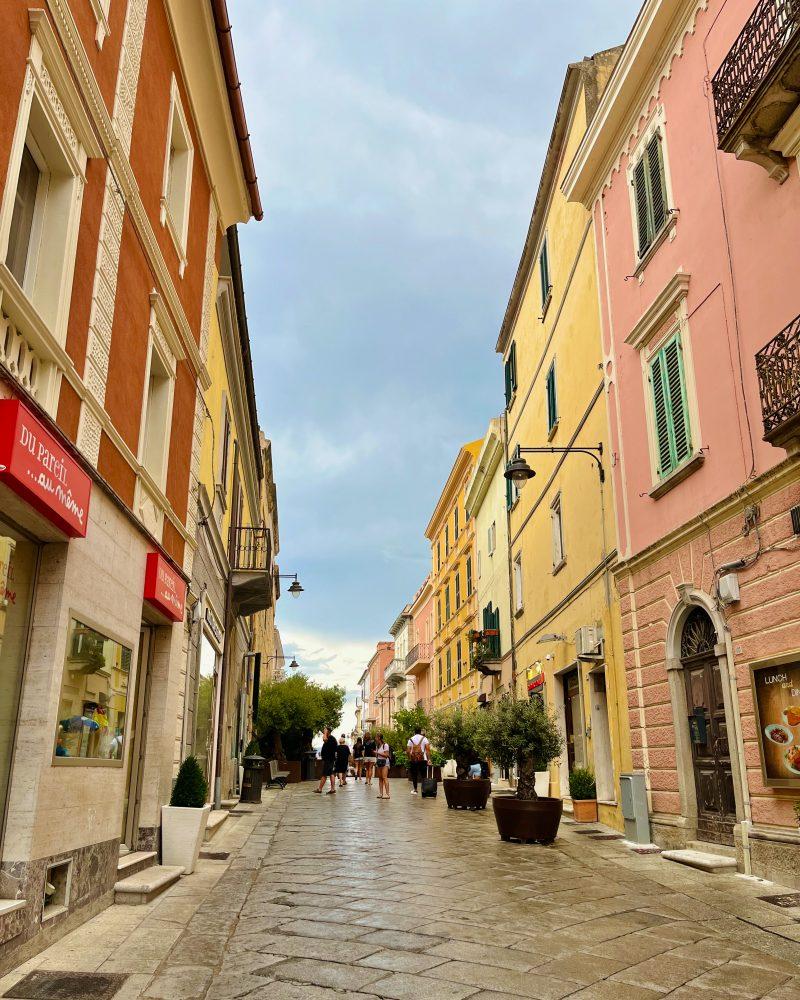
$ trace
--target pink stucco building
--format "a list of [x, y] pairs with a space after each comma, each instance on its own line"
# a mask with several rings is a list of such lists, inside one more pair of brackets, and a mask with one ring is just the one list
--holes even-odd
[[741, 869], [800, 884], [800, 843], [792, 804], [800, 797], [800, 513], [800, 465], [796, 454], [800, 433], [800, 175], [796, 158], [800, 145], [800, 96], [783, 85], [800, 66], [800, 26], [784, 0], [646, 0], [564, 184], [567, 195], [592, 210], [599, 271], [604, 359], [613, 453], [609, 458], [617, 503], [619, 559], [615, 574], [621, 594], [634, 766], [647, 774], [653, 839], [674, 847], [697, 841], [735, 846]]

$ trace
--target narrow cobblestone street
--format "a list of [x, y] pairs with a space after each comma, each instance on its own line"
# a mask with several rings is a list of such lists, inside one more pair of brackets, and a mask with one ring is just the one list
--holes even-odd
[[787, 890], [731, 875], [706, 875], [650, 855], [635, 855], [617, 840], [602, 840], [566, 821], [556, 844], [549, 848], [505, 844], [498, 840], [492, 813], [451, 813], [443, 803], [410, 796], [405, 781], [394, 781], [391, 802], [378, 801], [373, 790], [352, 782], [334, 796], [316, 796], [308, 784], [266, 794], [264, 810], [236, 813], [212, 849], [232, 852], [229, 862], [205, 859], [196, 873], [146, 907], [111, 907], [0, 982], [0, 995], [15, 996], [13, 985], [33, 969], [128, 973], [117, 1000], [191, 998], [273, 1000], [326, 1000], [374, 997], [421, 1000], [507, 1000], [511, 997], [594, 1000], [757, 998], [796, 1000], [800, 995], [800, 909], [782, 909], [756, 898]]

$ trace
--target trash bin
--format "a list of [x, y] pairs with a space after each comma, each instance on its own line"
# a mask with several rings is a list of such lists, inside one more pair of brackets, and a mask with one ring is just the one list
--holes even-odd
[[316, 751], [307, 751], [304, 757], [303, 764], [303, 780], [316, 780]]
[[241, 792], [240, 802], [261, 804], [261, 794], [266, 762], [265, 758], [258, 755], [244, 757], [244, 773]]

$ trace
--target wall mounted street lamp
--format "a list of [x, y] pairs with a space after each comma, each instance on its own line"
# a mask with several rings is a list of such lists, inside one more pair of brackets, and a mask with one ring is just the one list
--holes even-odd
[[288, 592], [292, 597], [297, 598], [304, 590], [298, 579], [298, 574], [279, 574], [275, 574], [277, 579], [292, 579], [294, 582], [288, 587]]
[[[288, 659], [288, 657], [281, 654], [274, 654], [266, 659], [268, 662], [274, 659], [277, 660], [279, 659], [284, 661]], [[293, 657], [291, 661], [288, 665], [290, 669], [294, 670], [299, 668], [299, 664]]]
[[505, 477], [513, 482], [520, 491], [527, 481], [535, 477], [536, 473], [522, 456], [526, 454], [568, 454], [573, 453], [589, 455], [596, 462], [601, 483], [605, 483], [605, 474], [602, 462], [603, 446], [601, 442], [597, 447], [584, 447], [580, 446], [566, 447], [522, 447], [518, 445], [514, 451], [512, 460], [508, 462], [505, 473]]

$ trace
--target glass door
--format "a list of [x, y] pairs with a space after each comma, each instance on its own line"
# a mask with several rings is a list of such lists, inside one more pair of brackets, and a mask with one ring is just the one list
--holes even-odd
[[216, 754], [217, 678], [219, 654], [204, 631], [201, 635], [200, 649], [197, 706], [195, 720], [194, 752], [208, 783], [209, 792], [213, 797], [215, 758]]
[[137, 846], [142, 780], [151, 676], [150, 663], [153, 635], [153, 628], [144, 624], [141, 628], [135, 680], [135, 708], [133, 718], [128, 728], [127, 769], [124, 796], [122, 829], [121, 834], [122, 844], [131, 850], [135, 850]]

